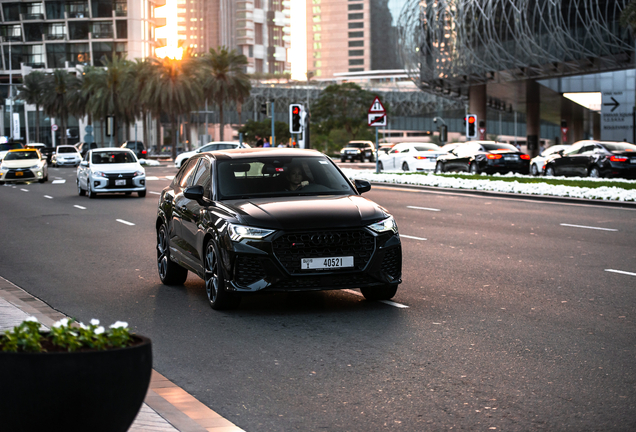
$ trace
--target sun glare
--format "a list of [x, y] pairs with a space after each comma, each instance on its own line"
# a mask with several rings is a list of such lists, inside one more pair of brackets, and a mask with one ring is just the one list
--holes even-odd
[[166, 18], [166, 25], [161, 27], [156, 28], [156, 35], [157, 39], [166, 39], [166, 46], [156, 49], [156, 53], [157, 57], [162, 58], [168, 57], [174, 59], [182, 59], [183, 48], [179, 47], [178, 42], [178, 33], [177, 0], [167, 0], [165, 5], [155, 9], [155, 14], [157, 18]]

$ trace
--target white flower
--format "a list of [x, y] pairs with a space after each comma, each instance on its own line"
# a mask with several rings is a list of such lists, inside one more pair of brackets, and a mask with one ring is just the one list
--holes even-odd
[[69, 332], [72, 336], [77, 337], [78, 335], [78, 333], [73, 331], [72, 331], [70, 332]]
[[100, 322], [98, 319], [91, 319], [90, 323], [92, 324], [90, 325], [98, 326]]
[[58, 328], [63, 326], [67, 326], [68, 324], [68, 318], [64, 318], [58, 321], [53, 324], [53, 327]]
[[110, 328], [126, 328], [128, 327], [128, 323], [126, 322], [118, 321], [111, 325], [110, 324]]
[[95, 329], [94, 333], [97, 335], [103, 334], [105, 330], [103, 326], [99, 326], [99, 327]]
[[79, 325], [82, 329], [87, 330], [90, 328], [83, 323], [79, 323]]
[[37, 318], [33, 316], [30, 316], [23, 321], [28, 322], [37, 322], [35, 323], [39, 322]]

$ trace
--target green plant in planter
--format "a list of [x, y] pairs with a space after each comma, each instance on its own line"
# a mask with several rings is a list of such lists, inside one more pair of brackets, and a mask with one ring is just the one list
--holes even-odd
[[65, 318], [53, 324], [50, 332], [44, 332], [40, 330], [41, 325], [35, 317], [29, 317], [20, 324], [9, 330], [5, 331], [4, 335], [0, 336], [0, 349], [5, 352], [44, 352], [48, 350], [42, 344], [56, 350], [72, 352], [83, 349], [105, 350], [112, 348], [122, 348], [130, 345], [133, 339], [128, 329], [128, 323], [118, 321], [110, 326], [108, 330], [101, 326], [99, 320], [93, 318], [88, 326], [73, 319]]

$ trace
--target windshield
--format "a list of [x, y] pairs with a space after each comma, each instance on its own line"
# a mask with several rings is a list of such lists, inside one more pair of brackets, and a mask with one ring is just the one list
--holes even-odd
[[4, 158], [5, 161], [14, 160], [19, 160], [38, 159], [39, 161], [39, 156], [37, 151], [19, 151], [15, 152], [8, 152]]
[[347, 195], [356, 194], [346, 179], [329, 159], [325, 157], [257, 157], [218, 161], [218, 182], [221, 199], [250, 198], [297, 195]]
[[2, 143], [4, 144], [0, 144], [0, 151], [8, 151], [14, 149], [21, 149], [22, 147], [23, 146], [19, 143]]
[[358, 142], [359, 143], [353, 142], [349, 142], [347, 146], [347, 147], [354, 148], [365, 148], [369, 147], [369, 145], [368, 143], [364, 143]]
[[481, 145], [485, 150], [486, 151], [513, 151], [517, 152], [518, 150], [517, 148], [512, 145], [503, 143], [482, 143]]
[[607, 142], [601, 143], [601, 144], [610, 151], [621, 151], [636, 152], [636, 146], [632, 144], [628, 143], [605, 143]]
[[66, 147], [61, 146], [57, 148], [56, 152], [59, 153], [77, 153], [77, 150], [74, 148], [76, 147], [68, 146], [64, 146]]
[[132, 152], [127, 151], [123, 152], [118, 152], [114, 151], [110, 152], [108, 151], [106, 152], [101, 152], [93, 153], [91, 161], [94, 164], [105, 164], [114, 163], [118, 164], [125, 163], [133, 163], [138, 162]]

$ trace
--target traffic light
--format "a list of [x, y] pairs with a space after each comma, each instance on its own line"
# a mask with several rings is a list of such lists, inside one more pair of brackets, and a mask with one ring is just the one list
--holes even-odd
[[476, 138], [477, 134], [477, 116], [475, 115], [470, 114], [467, 116], [466, 127], [466, 137], [469, 138]]
[[299, 104], [290, 104], [289, 113], [290, 133], [294, 134], [302, 132], [302, 120], [301, 122], [302, 116], [303, 106]]
[[268, 109], [268, 103], [261, 103], [260, 109], [260, 113], [264, 115], [267, 115]]

